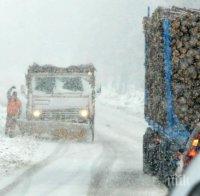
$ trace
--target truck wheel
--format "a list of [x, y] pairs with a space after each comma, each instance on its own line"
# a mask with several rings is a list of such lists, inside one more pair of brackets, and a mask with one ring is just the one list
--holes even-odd
[[10, 130], [5, 130], [5, 135], [11, 138], [13, 138], [13, 131], [9, 129]]
[[149, 159], [148, 161], [149, 154], [148, 156], [147, 142], [144, 134], [143, 141], [143, 172], [146, 174], [150, 174], [151, 172], [149, 166]]
[[146, 174], [151, 174], [150, 165], [149, 154], [148, 145], [150, 141], [149, 138], [150, 134], [148, 133], [152, 130], [148, 129], [147, 130], [143, 137], [143, 172]]
[[15, 129], [10, 129], [6, 131], [5, 130], [5, 135], [6, 135], [11, 138], [13, 138], [19, 135], [19, 131], [18, 127], [13, 128]]
[[160, 162], [159, 158], [160, 156], [159, 151], [160, 153], [160, 143], [156, 141], [156, 140], [158, 136], [156, 133], [149, 128], [148, 128], [143, 138], [143, 172], [147, 174], [153, 175], [154, 176], [158, 175], [159, 168]]
[[10, 132], [9, 135], [10, 138], [13, 138], [14, 137], [13, 133]]

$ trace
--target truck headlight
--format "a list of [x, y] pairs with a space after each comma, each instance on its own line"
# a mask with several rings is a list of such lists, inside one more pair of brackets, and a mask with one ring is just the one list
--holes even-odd
[[40, 117], [41, 113], [42, 112], [38, 110], [34, 110], [36, 111], [33, 111], [33, 116], [37, 118]]
[[82, 109], [84, 110], [80, 110], [80, 113], [79, 111], [80, 116], [85, 117], [83, 118], [87, 118], [89, 115], [89, 111], [86, 109]]
[[92, 76], [92, 72], [90, 70], [88, 73], [88, 76]]

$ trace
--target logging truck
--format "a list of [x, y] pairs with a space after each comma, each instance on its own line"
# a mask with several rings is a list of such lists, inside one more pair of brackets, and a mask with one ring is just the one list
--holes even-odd
[[200, 75], [199, 71], [200, 65], [199, 47], [200, 41], [199, 33], [200, 21], [200, 11], [198, 10], [173, 7], [171, 8], [159, 8], [150, 16], [144, 18], [145, 48], [145, 116], [148, 126], [143, 138], [143, 171], [148, 174], [155, 175], [170, 188], [176, 185], [177, 178], [181, 176], [187, 166], [191, 161], [199, 153], [200, 147], [200, 89], [199, 91]]

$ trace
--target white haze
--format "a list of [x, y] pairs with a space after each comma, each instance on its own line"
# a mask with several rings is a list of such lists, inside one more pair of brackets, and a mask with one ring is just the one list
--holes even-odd
[[24, 75], [28, 66], [34, 62], [41, 64], [52, 64], [60, 66], [65, 66], [73, 64], [92, 63], [97, 67], [98, 73], [103, 86], [111, 86], [120, 92], [124, 92], [128, 91], [130, 86], [134, 85], [138, 88], [143, 88], [144, 74], [144, 40], [142, 23], [142, 19], [147, 13], [147, 7], [149, 4], [153, 10], [159, 5], [164, 6], [176, 5], [181, 7], [186, 6], [196, 8], [200, 8], [200, 0], [177, 0], [173, 1], [145, 0], [51, 0], [0, 0], [0, 66], [1, 70], [0, 75], [0, 88], [4, 90], [0, 92], [0, 99], [5, 96], [5, 90], [11, 85], [24, 83]]

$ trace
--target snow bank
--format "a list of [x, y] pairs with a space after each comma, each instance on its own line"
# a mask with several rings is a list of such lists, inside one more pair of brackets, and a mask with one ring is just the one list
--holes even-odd
[[0, 137], [0, 176], [5, 176], [11, 174], [17, 170], [17, 169], [28, 168], [37, 163], [41, 161], [51, 154], [54, 150], [57, 144], [57, 143], [49, 141], [45, 142], [41, 140], [37, 140], [31, 137], [21, 137], [9, 138], [2, 135]]
[[16, 138], [12, 139], [4, 137], [5, 136], [0, 136], [0, 144], [1, 142], [0, 149], [0, 175], [2, 176], [6, 174], [12, 173], [15, 169], [23, 167], [29, 164], [32, 154], [32, 148], [35, 147], [36, 147], [36, 142], [34, 143], [27, 138]]
[[28, 167], [42, 160], [46, 157], [54, 150], [56, 143], [50, 141], [46, 141], [45, 143], [41, 140], [37, 140], [31, 137], [18, 137], [12, 138], [6, 137], [4, 133], [4, 129], [6, 118], [6, 107], [0, 105], [0, 176], [3, 176], [11, 174], [17, 169]]
[[102, 93], [98, 99], [98, 101], [106, 105], [116, 107], [114, 108], [122, 109], [134, 115], [136, 114], [137, 115], [143, 116], [144, 100], [144, 93], [140, 90], [139, 90], [134, 87], [131, 87], [128, 92], [124, 94], [122, 94], [118, 92], [113, 88], [109, 88], [103, 89]]

